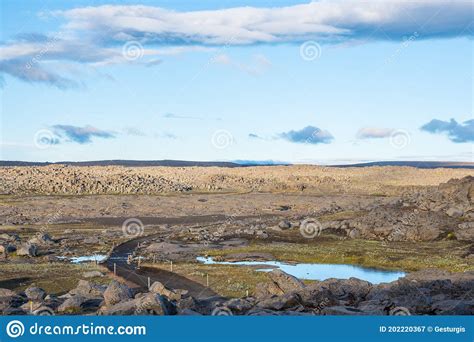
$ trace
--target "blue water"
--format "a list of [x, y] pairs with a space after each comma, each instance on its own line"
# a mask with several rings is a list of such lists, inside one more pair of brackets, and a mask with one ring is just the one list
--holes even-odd
[[107, 255], [106, 255], [97, 254], [88, 256], [72, 257], [58, 257], [58, 259], [66, 259], [70, 261], [72, 263], [93, 262], [99, 263], [103, 261], [107, 258]]
[[206, 264], [239, 265], [246, 266], [264, 266], [267, 268], [257, 268], [257, 271], [267, 272], [277, 268], [300, 279], [313, 280], [324, 280], [329, 278], [346, 279], [353, 277], [368, 281], [375, 284], [394, 281], [401, 277], [405, 276], [405, 272], [388, 271], [351, 265], [342, 264], [312, 264], [306, 263], [292, 264], [288, 264], [276, 261], [250, 261], [228, 262], [219, 262], [215, 261], [210, 257], [198, 257], [197, 261]]

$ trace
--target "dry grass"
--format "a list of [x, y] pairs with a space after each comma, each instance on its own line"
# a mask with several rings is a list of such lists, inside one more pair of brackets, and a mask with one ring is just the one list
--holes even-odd
[[[84, 272], [98, 270], [104, 272], [103, 268], [93, 263], [74, 264], [66, 263], [10, 263], [6, 264], [0, 264], [0, 288], [8, 288], [17, 291], [21, 291], [33, 284], [42, 288], [48, 293], [58, 295], [63, 294], [76, 287], [79, 279], [86, 279], [82, 276]], [[100, 278], [93, 278], [94, 282], [101, 283], [108, 283], [109, 279], [105, 276]]]
[[[207, 287], [207, 278], [209, 281], [209, 287], [218, 294], [227, 297], [242, 297], [247, 295], [247, 290], [249, 295], [253, 294], [257, 283], [268, 281], [268, 276], [262, 272], [257, 272], [253, 267], [247, 267], [227, 265], [206, 265], [198, 263], [175, 263], [173, 266], [173, 272], [177, 273], [203, 285]], [[145, 267], [158, 268], [169, 270], [169, 264], [144, 264]]]
[[[454, 241], [425, 242], [407, 243], [409, 242], [388, 243], [376, 241], [356, 240], [341, 240], [334, 237], [322, 240], [318, 243], [310, 244], [274, 242], [270, 243], [254, 243], [246, 247], [234, 248], [222, 250], [210, 250], [202, 254], [214, 257], [224, 257], [229, 254], [262, 252], [272, 254], [276, 260], [290, 262], [340, 264], [351, 264], [374, 268], [390, 270], [402, 270], [407, 272], [430, 268], [434, 268], [456, 272], [462, 272], [474, 269], [474, 261], [462, 258], [469, 245]], [[174, 272], [189, 278], [205, 286], [209, 274], [209, 287], [218, 294], [229, 297], [240, 297], [253, 294], [256, 284], [269, 281], [268, 276], [263, 272], [258, 272], [252, 267], [236, 265], [206, 265], [198, 263], [175, 263], [173, 268]], [[146, 264], [147, 267], [155, 267], [169, 270], [169, 264], [164, 263]]]
[[388, 242], [361, 240], [340, 240], [336, 238], [316, 240], [310, 244], [275, 242], [270, 244], [260, 243], [254, 243], [246, 247], [222, 250], [207, 250], [207, 256], [223, 256], [234, 253], [257, 252], [271, 253], [277, 260], [292, 262], [338, 264], [351, 264], [369, 267], [391, 270], [416, 271], [428, 268], [434, 268], [456, 272], [462, 272], [474, 269], [474, 260], [463, 258], [463, 256], [469, 248], [468, 244], [455, 241], [417, 242]]

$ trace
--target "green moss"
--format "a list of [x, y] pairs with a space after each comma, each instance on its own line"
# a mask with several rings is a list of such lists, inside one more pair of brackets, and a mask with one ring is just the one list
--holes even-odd
[[[59, 295], [63, 294], [76, 287], [79, 280], [84, 279], [82, 275], [85, 272], [97, 270], [104, 272], [106, 269], [92, 263], [77, 264], [61, 263], [16, 263], [0, 264], [0, 288], [8, 288], [17, 291], [21, 291], [33, 284], [42, 288], [48, 293]], [[106, 277], [94, 279], [94, 282], [103, 283], [108, 283], [109, 279]]]
[[348, 264], [391, 270], [415, 271], [428, 268], [436, 268], [453, 272], [461, 272], [474, 270], [474, 263], [462, 258], [470, 245], [456, 241], [416, 242], [389, 242], [358, 240], [341, 240], [334, 238], [330, 239], [313, 240], [310, 244], [274, 242], [270, 244], [260, 243], [254, 243], [246, 247], [221, 250], [210, 250], [205, 253], [210, 256], [223, 256], [234, 253], [257, 252], [263, 252], [272, 254], [278, 260], [282, 261], [312, 263]]
[[455, 236], [454, 232], [449, 232], [446, 237], [446, 239], [451, 240], [456, 240], [456, 236]]
[[[269, 281], [268, 276], [262, 272], [257, 272], [253, 267], [247, 267], [227, 265], [206, 265], [198, 263], [175, 263], [173, 266], [173, 272], [177, 273], [203, 285], [207, 287], [207, 280], [209, 280], [209, 288], [219, 295], [227, 297], [242, 297], [247, 295], [247, 290], [249, 295], [253, 295], [255, 290], [256, 284]], [[161, 263], [156, 264], [143, 264], [147, 267], [158, 268], [169, 270], [169, 264]]]

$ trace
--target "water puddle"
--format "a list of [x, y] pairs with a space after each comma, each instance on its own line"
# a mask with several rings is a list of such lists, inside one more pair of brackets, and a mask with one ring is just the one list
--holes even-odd
[[300, 279], [313, 280], [324, 280], [329, 278], [346, 279], [353, 277], [368, 281], [373, 284], [377, 284], [385, 282], [391, 282], [405, 276], [405, 272], [392, 271], [388, 271], [351, 265], [339, 264], [313, 264], [307, 263], [291, 264], [275, 261], [254, 261], [222, 262], [214, 261], [212, 257], [197, 257], [197, 261], [207, 264], [236, 265], [262, 267], [257, 269], [257, 271], [267, 272], [277, 268]]
[[88, 262], [92, 262], [99, 263], [107, 259], [107, 255], [106, 255], [97, 254], [88, 256], [70, 257], [58, 257], [58, 259], [64, 259], [68, 260], [72, 263], [76, 263], [75, 264], [79, 263]]

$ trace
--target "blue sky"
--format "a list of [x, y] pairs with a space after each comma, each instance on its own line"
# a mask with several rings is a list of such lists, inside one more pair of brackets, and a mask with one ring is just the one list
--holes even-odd
[[377, 2], [337, 1], [304, 2], [300, 1], [202, 1], [198, 3], [189, 1], [8, 1], [2, 1], [2, 23], [0, 47], [0, 74], [2, 78], [1, 159], [39, 161], [120, 159], [259, 160], [312, 163], [330, 163], [384, 160], [428, 160], [473, 161], [474, 122], [473, 117], [473, 18], [471, 2], [424, 0], [416, 3], [404, 1]]

